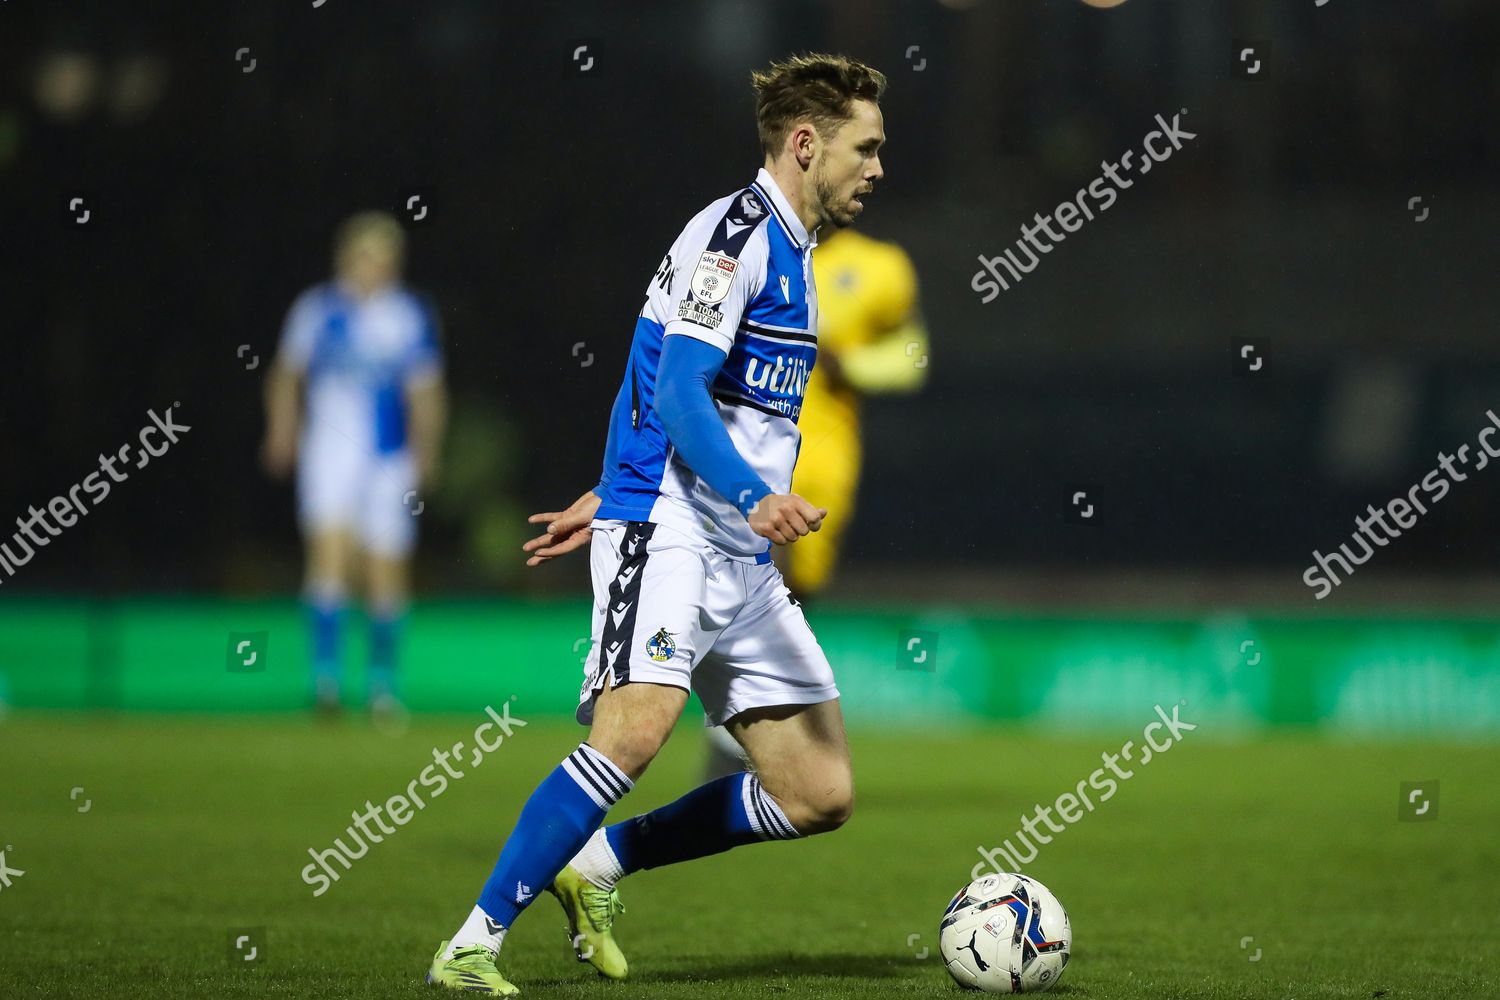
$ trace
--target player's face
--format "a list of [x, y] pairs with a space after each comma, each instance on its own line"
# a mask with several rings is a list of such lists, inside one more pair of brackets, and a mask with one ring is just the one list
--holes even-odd
[[368, 294], [394, 283], [399, 276], [401, 264], [401, 253], [391, 240], [374, 235], [367, 235], [352, 241], [340, 254], [337, 263], [337, 269], [340, 277], [362, 291]]
[[838, 227], [849, 226], [863, 210], [862, 198], [883, 175], [878, 153], [884, 142], [883, 117], [877, 104], [862, 100], [853, 102], [853, 114], [823, 146], [814, 170], [814, 183], [822, 219]]

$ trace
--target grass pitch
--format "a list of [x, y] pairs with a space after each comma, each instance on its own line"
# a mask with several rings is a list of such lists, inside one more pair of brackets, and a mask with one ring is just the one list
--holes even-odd
[[[532, 722], [376, 846], [320, 898], [300, 878], [309, 847], [328, 848], [365, 802], [401, 793], [440, 747], [468, 737], [482, 717], [421, 718], [404, 737], [387, 737], [356, 721], [331, 728], [300, 719], [22, 715], [0, 725], [0, 838], [9, 885], [0, 880], [0, 997], [428, 997], [443, 995], [419, 981], [435, 947], [465, 916], [529, 790], [581, 737], [571, 724]], [[1121, 786], [1118, 793], [1046, 845], [1027, 870], [1053, 889], [1072, 915], [1074, 955], [1056, 995], [1081, 998], [1409, 998], [1498, 996], [1495, 890], [1500, 889], [1500, 747], [1350, 744], [1294, 735], [1227, 743], [1194, 733]], [[626, 879], [618, 936], [633, 966], [629, 984], [602, 983], [571, 958], [556, 901], [541, 897], [508, 937], [502, 967], [528, 997], [958, 997], [936, 954], [935, 927], [944, 905], [979, 859], [976, 848], [1012, 835], [1021, 814], [1071, 788], [1132, 733], [1062, 738], [1011, 730], [954, 733], [854, 731], [858, 807], [844, 830], [805, 842], [766, 844]], [[667, 801], [697, 781], [701, 740], [686, 726], [611, 820]], [[1397, 821], [1400, 782], [1440, 780], [1435, 820]], [[230, 941], [243, 928], [256, 936], [256, 962], [235, 959]]]

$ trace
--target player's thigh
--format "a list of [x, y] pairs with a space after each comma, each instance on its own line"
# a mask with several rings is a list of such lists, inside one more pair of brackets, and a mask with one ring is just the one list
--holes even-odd
[[852, 766], [839, 699], [812, 704], [775, 706], [746, 710], [729, 721], [728, 729], [746, 751], [764, 788], [774, 797], [796, 829], [803, 834], [832, 830], [843, 824], [852, 813], [854, 801]]
[[326, 434], [315, 434], [305, 440], [299, 453], [296, 486], [299, 525], [310, 544], [314, 536], [337, 530], [357, 532], [361, 511], [361, 502], [367, 459], [359, 450]]
[[852, 811], [854, 783], [833, 672], [816, 638], [774, 567], [756, 567], [752, 600], [719, 639], [695, 675], [695, 685], [710, 723], [725, 723], [749, 755], [762, 782], [800, 832], [808, 833], [837, 828]]
[[839, 697], [832, 670], [798, 603], [793, 598], [775, 566], [742, 564], [749, 580], [745, 605], [721, 633], [694, 673], [693, 686], [703, 704], [709, 725], [720, 725], [747, 710], [787, 705], [812, 705]]
[[335, 523], [309, 527], [305, 532], [305, 583], [310, 591], [320, 591], [332, 588], [342, 590], [350, 585], [358, 546], [354, 535], [350, 528]]
[[676, 686], [654, 683], [632, 683], [603, 689], [595, 698], [588, 743], [611, 760], [634, 781], [639, 778], [667, 740], [681, 715], [687, 700], [688, 690]]
[[365, 582], [372, 607], [386, 611], [396, 610], [406, 602], [410, 588], [410, 559], [406, 556], [390, 556], [368, 551], [365, 555]]
[[399, 452], [371, 458], [363, 475], [362, 501], [358, 515], [358, 533], [361, 546], [375, 559], [402, 561], [408, 560], [415, 546], [418, 524], [426, 504], [417, 491], [417, 474], [414, 460], [409, 453]]
[[[577, 716], [579, 723], [594, 724], [594, 731], [611, 749], [589, 741], [630, 774], [639, 773], [665, 742], [686, 700], [695, 667], [737, 611], [738, 585], [726, 591], [736, 568], [716, 565], [730, 561], [705, 553], [701, 545], [664, 526], [640, 522], [614, 522], [596, 527], [591, 542], [591, 568], [595, 598], [591, 639]], [[607, 702], [617, 707], [608, 719], [600, 719], [595, 710]], [[640, 699], [641, 712], [619, 711], [618, 706], [635, 704]]]

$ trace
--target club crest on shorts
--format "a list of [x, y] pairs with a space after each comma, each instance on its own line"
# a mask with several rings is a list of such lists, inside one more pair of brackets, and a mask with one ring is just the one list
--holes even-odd
[[665, 662], [673, 656], [676, 650], [676, 644], [669, 632], [665, 628], [661, 628], [646, 642], [645, 649], [652, 660], [658, 662]]

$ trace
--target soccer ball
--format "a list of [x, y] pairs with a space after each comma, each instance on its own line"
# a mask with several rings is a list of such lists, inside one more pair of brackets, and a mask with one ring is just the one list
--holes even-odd
[[1057, 984], [1068, 961], [1072, 940], [1069, 918], [1054, 895], [1038, 881], [1019, 873], [988, 875], [962, 888], [948, 905], [939, 928], [939, 949], [950, 975], [963, 987], [994, 993], [1044, 992]]

